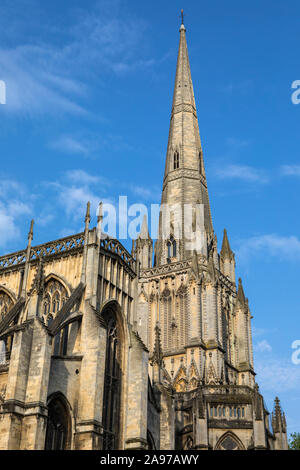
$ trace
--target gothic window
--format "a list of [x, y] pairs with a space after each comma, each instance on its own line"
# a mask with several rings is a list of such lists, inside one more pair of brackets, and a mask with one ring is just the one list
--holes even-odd
[[202, 164], [201, 157], [202, 155], [200, 151], [199, 153], [199, 170], [201, 174], [202, 172]]
[[232, 432], [228, 432], [220, 438], [215, 448], [217, 450], [244, 450], [244, 447], [242, 443], [236, 435], [235, 436]]
[[0, 342], [0, 364], [6, 364], [9, 362], [12, 348], [13, 340], [13, 335], [9, 335], [11, 336], [7, 336], [2, 340]]
[[42, 314], [45, 324], [49, 325], [55, 317], [58, 312], [64, 304], [68, 298], [67, 292], [64, 286], [60, 282], [55, 279], [50, 279], [47, 283], [45, 287], [43, 300], [42, 305], [43, 305], [42, 310]]
[[[5, 364], [9, 361], [12, 347], [13, 335], [5, 337], [1, 342], [0, 340], [0, 364]], [[4, 291], [0, 291], [0, 321], [4, 318], [12, 307], [13, 305], [13, 301], [11, 297], [5, 292]]]
[[193, 448], [193, 440], [191, 436], [188, 436], [183, 447], [183, 450], [189, 450]]
[[177, 247], [176, 240], [171, 236], [167, 243], [167, 260], [169, 264], [171, 260], [171, 258], [176, 258], [177, 251]]
[[119, 435], [120, 417], [121, 374], [121, 347], [118, 327], [115, 312], [110, 308], [103, 313], [104, 320], [105, 318], [107, 325], [106, 354], [105, 374], [104, 383], [103, 412], [103, 449], [106, 450], [118, 449], [119, 444], [118, 439]]
[[65, 327], [58, 332], [55, 336], [53, 346], [53, 355], [58, 356], [63, 356], [67, 355], [68, 340], [69, 332], [69, 325], [66, 325]]
[[3, 291], [0, 291], [0, 320], [2, 320], [8, 312], [12, 306], [13, 304], [13, 302], [10, 296]]
[[64, 450], [69, 447], [70, 429], [71, 426], [69, 412], [66, 405], [62, 399], [59, 397], [51, 400], [48, 406], [48, 416], [46, 436], [45, 445], [45, 450]]
[[170, 261], [171, 255], [171, 243], [170, 240], [167, 244], [168, 254], [168, 261]]
[[172, 244], [173, 256], [175, 259], [176, 255], [176, 242], [173, 238]]
[[176, 151], [174, 153], [174, 170], [179, 168], [179, 153], [180, 152]]

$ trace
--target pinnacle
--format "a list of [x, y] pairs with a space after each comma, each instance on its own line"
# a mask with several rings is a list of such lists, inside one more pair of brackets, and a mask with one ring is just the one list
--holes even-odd
[[141, 240], [146, 240], [150, 238], [149, 232], [148, 229], [147, 217], [145, 213], [143, 220], [140, 233], [138, 238], [143, 239]]
[[228, 257], [232, 257], [233, 253], [230, 246], [227, 234], [227, 230], [225, 229], [224, 228], [224, 233], [223, 240], [222, 244], [221, 253], [220, 253], [223, 258]]
[[242, 281], [240, 277], [238, 281], [239, 282], [237, 295], [237, 299], [243, 306], [246, 302], [246, 300], [242, 284]]

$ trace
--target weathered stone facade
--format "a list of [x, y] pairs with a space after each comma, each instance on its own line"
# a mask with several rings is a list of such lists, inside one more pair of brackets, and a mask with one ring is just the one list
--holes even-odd
[[[181, 24], [179, 49], [162, 197], [162, 204], [191, 205], [192, 221], [190, 225], [182, 218], [183, 236], [178, 236], [178, 218], [171, 216], [169, 237], [165, 237], [163, 215], [160, 220], [159, 235], [154, 251], [145, 218], [139, 238], [134, 241], [132, 255], [116, 240], [102, 235], [102, 216], [98, 217], [97, 227], [90, 229], [90, 209], [88, 203], [84, 232], [38, 246], [32, 246], [33, 222], [29, 231], [27, 249], [0, 257], [0, 338], [1, 342], [0, 381], [0, 449], [284, 449], [288, 448], [285, 418], [276, 399], [271, 428], [268, 412], [255, 380], [251, 332], [251, 314], [241, 281], [236, 286], [235, 259], [225, 230], [220, 254], [213, 228], [187, 48], [185, 27]], [[198, 241], [198, 249], [192, 249], [188, 239], [193, 233]], [[199, 205], [203, 208], [199, 219], [196, 212]]]

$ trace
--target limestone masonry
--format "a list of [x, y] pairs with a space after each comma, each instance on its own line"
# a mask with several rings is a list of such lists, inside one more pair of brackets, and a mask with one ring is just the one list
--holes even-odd
[[220, 253], [213, 227], [186, 40], [186, 31], [183, 23], [180, 28], [180, 40], [161, 203], [166, 204], [191, 204], [194, 209], [200, 204], [204, 208], [200, 222], [192, 230], [202, 234], [204, 242], [199, 250], [193, 250], [185, 237], [176, 238], [176, 220], [171, 218], [169, 239], [164, 239], [162, 217], [154, 250], [145, 218], [139, 236], [134, 242], [131, 255], [116, 238], [100, 237], [102, 220], [99, 215], [97, 227], [90, 229], [90, 208], [88, 203], [84, 232], [38, 246], [33, 246], [33, 222], [29, 231], [27, 249], [0, 257], [0, 449], [287, 449], [286, 421], [277, 397], [271, 418], [255, 380], [251, 331], [251, 314], [241, 281], [235, 279], [235, 259], [225, 230]]

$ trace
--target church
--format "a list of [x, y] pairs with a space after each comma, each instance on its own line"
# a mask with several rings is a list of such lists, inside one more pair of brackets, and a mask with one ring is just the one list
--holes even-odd
[[[113, 449], [158, 450], [283, 450], [288, 448], [285, 416], [276, 396], [272, 416], [267, 409], [255, 378], [251, 330], [251, 314], [241, 279], [235, 278], [235, 256], [231, 249], [226, 229], [219, 251], [213, 226], [186, 40], [186, 28], [181, 22], [176, 74], [161, 199], [162, 206], [191, 207], [192, 218], [189, 223], [183, 216], [170, 215], [168, 231], [161, 211], [157, 241], [153, 244], [145, 217], [139, 236], [133, 242], [130, 254], [117, 239], [102, 235], [103, 216], [100, 210], [96, 227], [90, 227], [90, 203], [86, 204], [85, 231], [34, 247], [32, 221], [24, 250], [0, 256], [0, 450], [109, 450]], [[189, 232], [201, 240], [196, 249], [190, 241]]]

